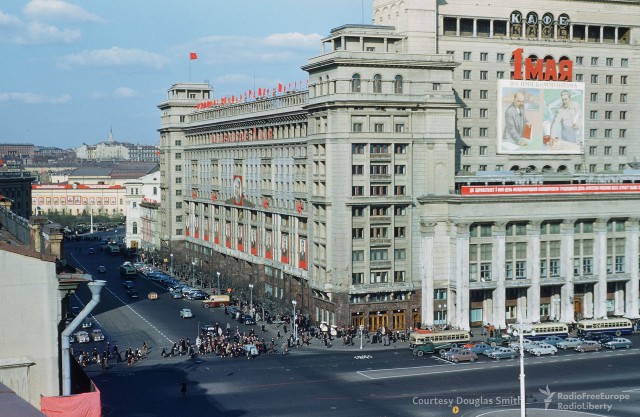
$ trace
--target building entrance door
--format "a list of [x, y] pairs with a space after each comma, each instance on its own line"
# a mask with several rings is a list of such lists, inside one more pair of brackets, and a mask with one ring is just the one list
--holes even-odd
[[405, 311], [403, 310], [393, 311], [393, 330], [401, 330], [406, 329]]
[[373, 314], [369, 316], [369, 330], [374, 332], [378, 329], [384, 326], [388, 326], [388, 317], [386, 313], [387, 312], [381, 312], [378, 314]]
[[574, 301], [574, 320], [578, 320], [582, 318], [583, 316], [583, 300], [580, 298], [575, 298]]
[[359, 315], [355, 314], [357, 315], [352, 315], [352, 326], [357, 330], [358, 330], [360, 325], [365, 325], [365, 318], [363, 315]]

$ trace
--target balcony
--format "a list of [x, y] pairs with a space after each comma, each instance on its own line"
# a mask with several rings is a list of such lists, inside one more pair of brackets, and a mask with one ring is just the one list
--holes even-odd
[[371, 269], [391, 269], [392, 261], [390, 260], [377, 260], [373, 261], [372, 259], [369, 264]]
[[371, 174], [370, 177], [370, 181], [373, 182], [384, 182], [386, 183], [391, 182], [391, 174]]
[[390, 224], [391, 222], [391, 217], [389, 216], [371, 216], [370, 219], [370, 224]]
[[371, 246], [390, 246], [391, 244], [391, 238], [370, 238], [369, 242]]
[[391, 153], [370, 153], [370, 160], [375, 161], [390, 161], [391, 159]]

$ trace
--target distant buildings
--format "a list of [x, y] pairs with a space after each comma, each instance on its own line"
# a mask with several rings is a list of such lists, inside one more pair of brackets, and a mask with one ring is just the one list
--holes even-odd
[[132, 248], [137, 248], [150, 251], [160, 246], [158, 218], [158, 211], [160, 204], [160, 174], [158, 168], [150, 173], [142, 177], [135, 180], [128, 181], [124, 184], [126, 188], [126, 246]]
[[11, 200], [11, 211], [22, 217], [27, 218], [31, 215], [31, 183], [36, 179], [31, 173], [22, 171], [0, 171], [0, 198], [5, 198]]
[[81, 160], [94, 161], [125, 160], [136, 161], [159, 161], [159, 150], [157, 146], [134, 144], [114, 141], [112, 132], [110, 132], [108, 140], [104, 142], [100, 142], [95, 145], [90, 145], [84, 144], [74, 149], [77, 158]]

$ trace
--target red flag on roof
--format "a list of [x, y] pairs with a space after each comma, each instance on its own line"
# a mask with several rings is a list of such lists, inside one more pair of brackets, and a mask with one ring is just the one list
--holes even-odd
[[280, 83], [278, 83], [278, 87], [277, 91], [279, 92], [283, 92], [284, 86]]
[[190, 52], [189, 56], [190, 58], [190, 60], [194, 60], [198, 59], [197, 53], [193, 52]]

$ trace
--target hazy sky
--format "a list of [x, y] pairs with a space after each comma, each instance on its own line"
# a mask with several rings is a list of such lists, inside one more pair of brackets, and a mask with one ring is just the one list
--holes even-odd
[[[115, 140], [157, 145], [160, 116], [157, 105], [165, 99], [168, 88], [178, 82], [209, 82], [214, 88], [215, 98], [240, 94], [255, 87], [274, 88], [279, 82], [288, 85], [308, 78], [300, 68], [308, 59], [321, 53], [320, 39], [329, 35], [331, 29], [350, 23], [371, 23], [372, 0], [40, 0], [0, 0], [0, 143], [32, 143], [36, 145], [67, 148], [104, 141], [112, 128]], [[198, 54], [198, 60], [189, 60], [190, 51]]]

